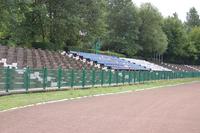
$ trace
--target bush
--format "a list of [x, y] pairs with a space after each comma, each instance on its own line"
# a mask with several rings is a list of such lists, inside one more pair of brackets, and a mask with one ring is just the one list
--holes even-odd
[[54, 46], [56, 46], [56, 45], [52, 43], [48, 42], [33, 42], [32, 45], [32, 47], [38, 49], [39, 48], [43, 50], [47, 49], [50, 50], [58, 50], [58, 48]]

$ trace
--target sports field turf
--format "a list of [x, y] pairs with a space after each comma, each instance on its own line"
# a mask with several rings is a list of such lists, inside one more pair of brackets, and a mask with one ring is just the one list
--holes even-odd
[[5, 110], [12, 108], [17, 107], [44, 102], [58, 100], [72, 98], [87, 96], [90, 96], [99, 94], [114, 93], [126, 91], [132, 91], [142, 89], [146, 89], [148, 88], [164, 86], [173, 85], [184, 83], [188, 83], [194, 81], [200, 81], [200, 79], [195, 78], [191, 79], [182, 79], [163, 81], [157, 81], [145, 83], [146, 84], [129, 85], [114, 87], [103, 87], [87, 89], [74, 90], [62, 91], [53, 92], [39, 93], [33, 93], [21, 94], [17, 94], [5, 96], [0, 97], [0, 111]]

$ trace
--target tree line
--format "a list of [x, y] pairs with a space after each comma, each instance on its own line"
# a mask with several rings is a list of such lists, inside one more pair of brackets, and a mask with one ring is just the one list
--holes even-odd
[[130, 0], [51, 0], [0, 0], [0, 44], [11, 46], [31, 47], [54, 50], [67, 49], [65, 50], [74, 49], [84, 50], [89, 49], [93, 49], [96, 42], [100, 40], [101, 44], [101, 50], [107, 51], [107, 50], [123, 54], [129, 57], [140, 57], [149, 58], [156, 54], [164, 56], [164, 61], [175, 63], [196, 64], [200, 63], [200, 22], [199, 15], [196, 9], [193, 7], [188, 11], [187, 15], [186, 22], [182, 22], [179, 18], [177, 13], [175, 13], [171, 16], [164, 18], [157, 8], [150, 3], [145, 3], [138, 7]]

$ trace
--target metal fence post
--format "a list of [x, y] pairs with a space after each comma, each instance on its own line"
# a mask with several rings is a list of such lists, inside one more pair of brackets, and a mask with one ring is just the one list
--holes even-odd
[[62, 68], [60, 66], [58, 69], [58, 79], [57, 83], [58, 89], [60, 89], [62, 84]]
[[175, 72], [175, 79], [179, 78], [176, 76], [178, 76], [178, 72]]
[[183, 74], [185, 79], [187, 76], [187, 75], [184, 71]]
[[146, 75], [145, 71], [142, 71], [142, 82], [145, 83]]
[[30, 71], [29, 67], [27, 67], [24, 74], [24, 84], [26, 91], [28, 91], [30, 87]]
[[179, 78], [176, 76], [178, 76], [178, 72], [175, 72], [175, 79]]
[[158, 80], [161, 80], [162, 74], [162, 72], [160, 70], [158, 73]]
[[47, 76], [48, 72], [47, 74], [47, 68], [45, 68], [47, 67], [43, 68], [43, 89], [46, 89], [47, 85]]
[[141, 83], [144, 83], [144, 73], [141, 69], [140, 73]]
[[160, 80], [159, 79], [159, 72], [160, 71], [156, 72], [156, 81]]
[[175, 71], [173, 76], [174, 78], [172, 79], [176, 79], [176, 71]]
[[115, 71], [116, 75], [116, 83], [118, 86], [119, 81], [119, 77], [118, 70]]
[[109, 70], [109, 85], [113, 84], [112, 83], [112, 72], [113, 71]]
[[129, 72], [129, 78], [128, 82], [130, 85], [131, 81], [132, 78], [130, 68], [128, 72]]
[[178, 80], [180, 77], [180, 72], [177, 72], [177, 76], [176, 76]]
[[158, 80], [162, 80], [162, 71], [159, 71], [158, 74]]
[[156, 80], [156, 71], [154, 71], [152, 77], [153, 75], [153, 80]]
[[72, 68], [71, 73], [71, 82], [70, 80], [71, 84], [71, 88], [75, 87], [74, 86], [74, 70]]
[[122, 74], [122, 83], [125, 84], [125, 71], [123, 69]]
[[139, 69], [138, 73], [138, 77], [139, 81], [138, 79], [139, 83], [139, 85], [141, 81], [140, 77], [141, 79], [140, 71]]
[[149, 81], [152, 81], [152, 71], [149, 71]]
[[174, 71], [172, 71], [171, 75], [171, 79], [174, 79]]
[[134, 80], [134, 85], [136, 82], [136, 71], [131, 71], [133, 72]]
[[143, 77], [144, 83], [147, 81], [147, 73], [148, 72], [144, 71], [144, 79]]
[[164, 76], [163, 79], [166, 80], [166, 71], [163, 72]]
[[105, 71], [101, 70], [101, 86], [103, 86], [104, 82], [104, 72]]
[[10, 75], [10, 68], [8, 66], [5, 70], [5, 75], [6, 73], [5, 77], [6, 75], [5, 82], [5, 88], [6, 92], [9, 92], [10, 87], [11, 89], [10, 82], [11, 78]]
[[151, 76], [153, 82], [155, 79], [155, 71], [152, 71]]
[[167, 80], [169, 80], [169, 73], [170, 72], [166, 71], [166, 75], [165, 75]]
[[95, 86], [95, 82], [96, 72], [94, 68], [92, 70], [92, 86], [94, 87]]
[[169, 78], [171, 81], [173, 73], [173, 72], [172, 70], [169, 74]]
[[82, 86], [84, 89], [85, 85], [85, 78], [86, 74], [85, 69], [84, 67], [82, 70]]
[[147, 81], [150, 81], [150, 71], [148, 71], [147, 74]]

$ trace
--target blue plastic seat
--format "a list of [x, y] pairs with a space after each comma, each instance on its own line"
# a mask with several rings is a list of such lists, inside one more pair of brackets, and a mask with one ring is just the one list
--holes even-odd
[[136, 64], [131, 63], [127, 61], [114, 56], [110, 56], [101, 54], [87, 53], [83, 52], [79, 52], [71, 51], [72, 54], [77, 54], [77, 55], [89, 60], [97, 62], [99, 64], [101, 64], [107, 67], [109, 67], [116, 70], [149, 70], [144, 67]]

